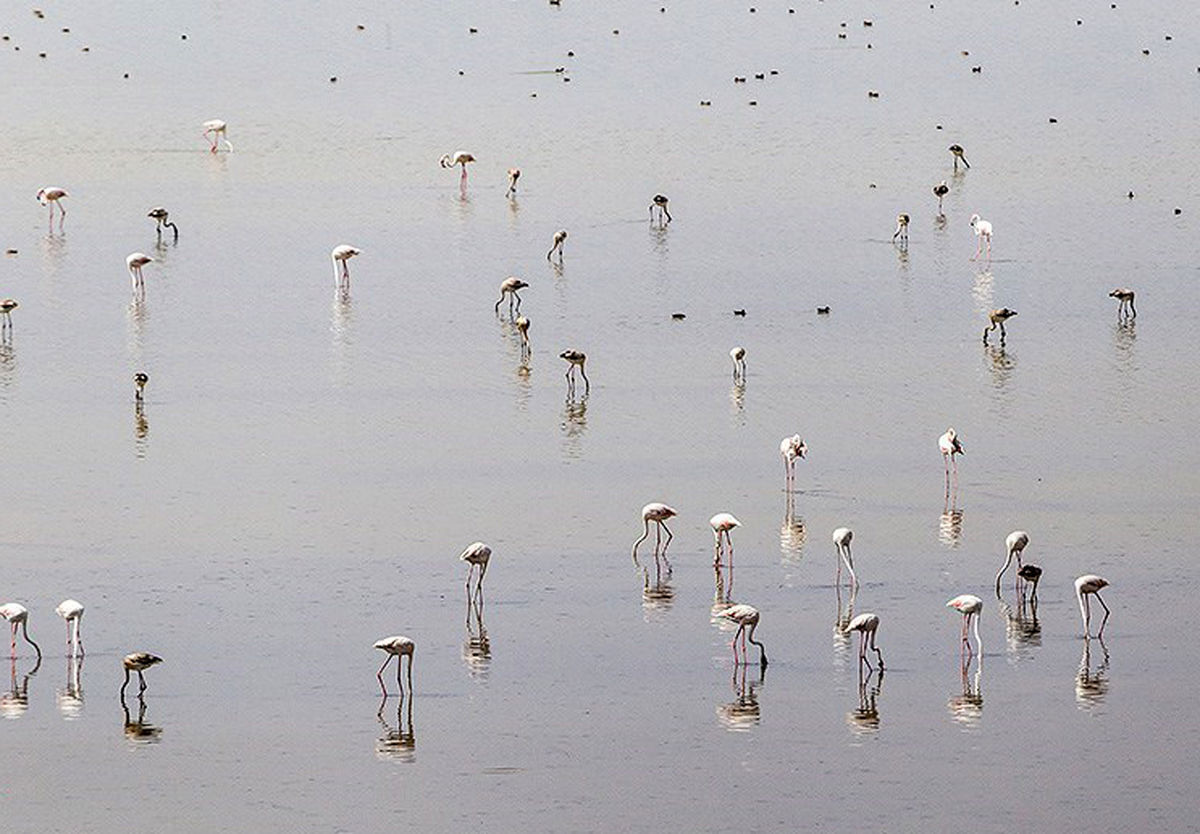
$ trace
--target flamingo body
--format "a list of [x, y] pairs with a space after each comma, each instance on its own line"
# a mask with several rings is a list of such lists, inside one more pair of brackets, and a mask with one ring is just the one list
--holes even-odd
[[223, 141], [227, 147], [229, 152], [233, 152], [233, 147], [227, 137], [227, 124], [224, 120], [216, 119], [204, 121], [203, 126], [204, 130], [202, 135], [210, 141], [210, 152], [215, 153], [218, 151], [219, 141]]
[[763, 644], [754, 639], [754, 632], [760, 620], [760, 613], [758, 609], [748, 604], [736, 604], [717, 613], [716, 616], [729, 620], [738, 624], [738, 629], [731, 644], [734, 651], [735, 664], [746, 662], [744, 647], [740, 662], [738, 657], [737, 644], [738, 638], [746, 635], [750, 643], [760, 647], [760, 666], [764, 668], [768, 665], [768, 661]]
[[382, 650], [388, 654], [377, 675], [384, 695], [388, 694], [381, 675], [394, 656], [397, 660], [397, 682], [400, 687], [400, 694], [403, 695], [404, 689], [401, 680], [401, 669], [403, 665], [403, 657], [408, 656], [408, 680], [410, 693], [412, 689], [412, 666], [415, 649], [415, 642], [404, 635], [396, 635], [378, 640], [374, 644], [374, 648]]

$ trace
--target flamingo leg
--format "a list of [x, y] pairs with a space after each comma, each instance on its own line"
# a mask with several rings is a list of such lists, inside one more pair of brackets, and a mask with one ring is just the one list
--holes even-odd
[[1106, 623], [1109, 616], [1110, 612], [1107, 606], [1103, 601], [1098, 592], [1095, 595], [1098, 601], [1104, 609], [1105, 615], [1099, 630], [1096, 637], [1101, 638]]
[[[412, 673], [413, 655], [409, 654], [408, 671], [408, 690], [411, 697], [413, 691], [412, 678]], [[411, 732], [411, 711], [410, 713], [409, 720], [410, 730]], [[410, 712], [411, 710], [411, 699], [410, 701]], [[482, 631], [482, 624], [481, 629]]]
[[127, 667], [125, 670], [125, 676], [123, 684], [120, 690], [120, 696], [123, 701], [124, 699], [125, 691], [130, 679], [130, 671]]
[[880, 671], [884, 671], [884, 663], [881, 651], [877, 648], [876, 641], [875, 632], [872, 630], [870, 640], [870, 648], [876, 652]]
[[637, 552], [638, 546], [649, 536], [649, 519], [644, 519], [644, 523], [645, 531], [642, 537], [641, 537], [634, 543], [632, 551], [633, 562], [635, 566], [639, 564], [637, 557]]
[[144, 692], [147, 687], [147, 685], [142, 672], [139, 668], [138, 672], [139, 682], [139, 695]]
[[381, 685], [381, 689], [384, 695], [387, 696], [386, 687], [384, 684], [382, 676], [385, 669], [392, 659], [393, 655], [389, 654], [386, 657], [384, 662], [381, 666], [377, 673], [377, 677]]

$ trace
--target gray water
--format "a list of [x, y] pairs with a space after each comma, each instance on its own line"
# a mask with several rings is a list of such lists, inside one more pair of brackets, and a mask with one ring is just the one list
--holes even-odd
[[[234, 4], [58, 4], [3, 13], [0, 238], [0, 294], [20, 300], [1, 352], [0, 597], [28, 605], [41, 666], [22, 643], [0, 709], [3, 817], [9, 830], [557, 830], [1122, 830], [1195, 830], [1196, 647], [1187, 628], [1200, 497], [1194, 312], [1197, 308], [1196, 20], [1189, 2], [879, 4], [860, 2], [721, 4], [452, 3], [300, 3], [281, 13]], [[729, 628], [713, 621], [712, 513], [733, 511], [736, 578], [721, 597], [759, 606], [770, 668], [733, 667]], [[858, 612], [877, 611], [887, 671], [859, 688], [855, 642], [839, 632], [831, 530], [854, 528]], [[1029, 530], [1028, 560], [1044, 566], [1036, 633], [1010, 626], [991, 589], [1008, 531]], [[374, 640], [400, 632], [417, 641], [414, 697], [380, 703]], [[670, 573], [629, 563], [646, 501], [676, 506]], [[965, 591], [983, 596], [983, 662], [960, 674], [957, 615], [943, 603]], [[1071, 582], [1088, 571], [1108, 577], [1106, 642], [1084, 641]], [[492, 312], [501, 279], [520, 274], [534, 353], [526, 374], [513, 327]], [[467, 606], [458, 552], [477, 538], [494, 548], [480, 621]], [[161, 655], [143, 702], [118, 699], [122, 655], [140, 649]], [[68, 595], [83, 601], [86, 660], [73, 670], [53, 607]], [[937, 437], [952, 424], [965, 444], [957, 493], [947, 508]], [[789, 517], [778, 440], [798, 431], [808, 443]], [[587, 351], [590, 397], [567, 402], [562, 349]], [[333, 296], [330, 248], [357, 245], [349, 299]], [[67, 218], [52, 232], [33, 195], [43, 185], [65, 186]], [[1014, 307], [1005, 348], [979, 342], [987, 309]], [[125, 255], [150, 252], [145, 303], [131, 305]], [[972, 212], [995, 224], [992, 262], [973, 263]], [[465, 193], [437, 157], [461, 148], [476, 154]], [[234, 153], [209, 154], [200, 123], [225, 118]], [[182, 234], [157, 246], [149, 207], [166, 205]], [[1137, 322], [1120, 326], [1110, 289], [1137, 289]], [[654, 193], [669, 194], [674, 222], [662, 230], [647, 222]], [[747, 347], [748, 381], [733, 385], [728, 349]], [[907, 250], [889, 243], [898, 211], [913, 215]], [[561, 269], [544, 258], [556, 229], [570, 230]], [[952, 187], [939, 223], [931, 187], [944, 177]], [[130, 377], [137, 370], [152, 378], [139, 413]], [[954, 175], [950, 143], [963, 144], [972, 169]], [[516, 200], [504, 199], [508, 167], [523, 169]]]

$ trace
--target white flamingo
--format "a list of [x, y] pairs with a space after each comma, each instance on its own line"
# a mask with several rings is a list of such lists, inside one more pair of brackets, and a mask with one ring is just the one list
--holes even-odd
[[1085, 630], [1085, 638], [1090, 636], [1090, 606], [1088, 596], [1094, 596], [1105, 610], [1105, 615], [1096, 636], [1102, 638], [1102, 634], [1110, 612], [1107, 606], [1099, 595], [1099, 591], [1109, 585], [1108, 581], [1101, 576], [1088, 574], [1078, 577], [1075, 581], [1075, 589]]
[[1028, 532], [1021, 530], [1015, 530], [1006, 537], [1006, 560], [996, 576], [995, 583], [996, 593], [999, 597], [1001, 579], [1015, 557], [1018, 568], [1018, 573], [1023, 566], [1022, 561], [1023, 552], [1029, 541]]
[[730, 531], [742, 524], [731, 514], [724, 511], [713, 516], [710, 520], [710, 525], [713, 529], [715, 540], [715, 556], [714, 565], [720, 565], [723, 549], [723, 541], [727, 548], [728, 552], [727, 556], [728, 564], [732, 569], [733, 561], [733, 551]]
[[62, 198], [69, 196], [68, 192], [63, 188], [55, 186], [48, 186], [40, 189], [37, 193], [36, 197], [41, 204], [45, 206], [49, 206], [49, 218], [51, 229], [53, 225], [54, 209], [56, 205], [60, 212], [60, 229], [65, 218], [66, 211], [61, 202]]
[[346, 244], [342, 244], [335, 247], [330, 254], [333, 265], [335, 282], [335, 288], [349, 287], [350, 277], [348, 266], [348, 261], [353, 257], [361, 254], [362, 250]]
[[144, 284], [144, 277], [142, 271], [143, 267], [148, 264], [154, 262], [153, 258], [141, 252], [133, 252], [127, 258], [127, 268], [130, 274], [131, 278], [132, 291], [135, 296], [144, 296], [145, 289]]
[[461, 166], [461, 176], [460, 180], [461, 184], [465, 186], [467, 179], [467, 164], [472, 163], [476, 161], [475, 157], [467, 151], [460, 150], [450, 154], [444, 154], [439, 160], [440, 166], [444, 168], [451, 168], [457, 165]]
[[795, 465], [797, 458], [804, 458], [808, 448], [800, 436], [796, 434], [792, 436], [783, 438], [780, 442], [780, 452], [785, 464], [785, 490], [789, 492], [794, 491]]
[[642, 510], [642, 516], [644, 523], [644, 534], [633, 545], [632, 554], [634, 565], [638, 564], [637, 555], [638, 546], [648, 537], [650, 530], [650, 521], [655, 522], [656, 536], [655, 552], [656, 556], [660, 551], [661, 536], [664, 531], [667, 535], [666, 546], [661, 547], [664, 555], [666, 548], [674, 537], [664, 522], [677, 515], [677, 511], [664, 503], [658, 502], [653, 502], [644, 506]]
[[970, 223], [978, 240], [976, 253], [969, 259], [973, 261], [979, 257], [986, 241], [986, 254], [989, 261], [990, 259], [991, 247], [993, 232], [993, 227], [991, 222], [985, 220], [981, 220], [979, 214], [973, 214]]
[[66, 599], [57, 606], [56, 613], [65, 621], [67, 638], [66, 642], [68, 647], [73, 649], [73, 653], [82, 656], [84, 653], [81, 635], [81, 623], [84, 612], [84, 606], [79, 602], [73, 599]]
[[9, 622], [11, 629], [11, 656], [15, 661], [16, 655], [16, 644], [18, 627], [20, 627], [24, 640], [35, 649], [39, 664], [42, 656], [39, 645], [29, 637], [27, 628], [28, 618], [28, 609], [19, 603], [11, 602], [0, 606], [0, 617]]
[[965, 661], [969, 662], [971, 655], [971, 649], [968, 638], [968, 629], [973, 620], [978, 656], [982, 662], [982, 647], [978, 629], [979, 614], [982, 610], [983, 602], [979, 597], [969, 594], [963, 594], [952, 599], [946, 603], [947, 607], [953, 608], [963, 615], [961, 639], [961, 644]]
[[729, 354], [733, 363], [733, 376], [735, 384], [744, 384], [746, 379], [745, 347], [740, 346], [736, 346], [730, 350]]
[[404, 688], [401, 679], [401, 670], [403, 666], [403, 657], [408, 656], [408, 681], [409, 691], [412, 692], [412, 666], [415, 649], [415, 642], [402, 634], [384, 638], [374, 643], [374, 648], [380, 649], [386, 652], [387, 656], [377, 675], [384, 695], [388, 695], [382, 676], [385, 669], [394, 657], [398, 658], [397, 663], [397, 682], [400, 688], [400, 694], [404, 695]]
[[865, 663], [869, 668], [873, 668], [866, 656], [867, 647], [876, 652], [880, 670], [885, 669], [882, 654], [876, 644], [876, 634], [880, 620], [876, 614], [868, 612], [854, 617], [846, 626], [847, 631], [858, 631], [860, 635], [859, 650], [859, 656], [860, 662]]
[[852, 590], [857, 587], [858, 581], [854, 570], [851, 552], [851, 544], [853, 536], [852, 529], [845, 527], [840, 527], [833, 530], [832, 537], [838, 559], [836, 563], [837, 571], [835, 579], [835, 585], [840, 588], [840, 581], [841, 565], [845, 564], [849, 573]]
[[492, 551], [490, 547], [479, 540], [466, 547], [460, 555], [459, 559], [469, 564], [468, 575], [466, 579], [466, 587], [469, 598], [471, 594], [471, 575], [477, 566], [479, 568], [475, 594], [481, 595], [483, 577], [486, 572]]
[[[760, 649], [760, 667], [765, 669], [768, 664], [765, 647], [761, 642], [754, 639], [754, 633], [760, 620], [760, 613], [758, 609], [750, 605], [744, 604], [736, 604], [717, 613], [716, 616], [730, 620], [738, 624], [738, 629], [731, 643], [734, 654], [735, 665], [747, 663], [745, 646], [746, 640]], [[737, 645], [739, 636], [743, 638], [742, 651], [740, 661]]]
[[217, 153], [220, 141], [224, 142], [229, 152], [233, 152], [233, 147], [227, 137], [227, 123], [219, 119], [204, 121], [203, 126], [204, 130], [202, 136], [210, 142], [210, 152]]

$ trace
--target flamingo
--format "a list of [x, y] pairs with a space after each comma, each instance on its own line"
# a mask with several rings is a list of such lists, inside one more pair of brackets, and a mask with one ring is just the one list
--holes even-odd
[[649, 207], [651, 223], [653, 222], [656, 206], [659, 210], [660, 224], [664, 216], [666, 224], [671, 222], [672, 218], [668, 209], [669, 198], [661, 194], [655, 194]]
[[780, 452], [785, 464], [785, 491], [791, 492], [794, 488], [795, 463], [797, 458], [804, 458], [807, 448], [800, 435], [796, 434], [792, 436], [783, 438], [780, 442]]
[[158, 663], [163, 662], [161, 658], [145, 652], [135, 652], [125, 656], [122, 661], [125, 674], [124, 681], [120, 691], [120, 696], [123, 701], [126, 688], [129, 682], [131, 671], [136, 671], [139, 679], [139, 696], [144, 692], [147, 686], [143, 673], [144, 670]]
[[939, 184], [935, 185], [932, 190], [933, 194], [938, 198], [938, 212], [939, 216], [943, 216], [943, 198], [949, 192], [949, 188], [945, 180], [942, 180]]
[[521, 354], [523, 359], [528, 359], [531, 353], [529, 338], [528, 333], [530, 325], [529, 318], [519, 314], [514, 323], [521, 339]]
[[730, 531], [742, 524], [731, 513], [722, 512], [713, 516], [710, 520], [710, 525], [713, 530], [715, 538], [715, 565], [721, 565], [722, 541], [722, 536], [728, 547], [728, 564], [732, 569], [733, 559], [733, 550], [730, 535]]
[[1017, 575], [1022, 579], [1032, 584], [1033, 586], [1030, 596], [1031, 600], [1036, 604], [1037, 596], [1037, 585], [1042, 575], [1043, 571], [1041, 567], [1034, 564], [1025, 564], [1017, 571]]
[[950, 487], [950, 479], [951, 467], [953, 464], [954, 477], [957, 482], [957, 467], [955, 455], [966, 454], [958, 438], [954, 428], [950, 426], [944, 434], [939, 437], [939, 449], [943, 455], [946, 472], [946, 488], [948, 494]]
[[499, 286], [500, 293], [500, 297], [495, 306], [494, 311], [498, 314], [499, 308], [507, 295], [509, 302], [509, 310], [510, 318], [513, 314], [513, 307], [515, 299], [515, 309], [519, 313], [521, 301], [519, 294], [519, 290], [526, 288], [530, 285], [519, 278], [513, 276], [505, 279]]
[[1022, 530], [1015, 530], [1006, 537], [1006, 560], [996, 577], [995, 583], [996, 593], [999, 597], [1001, 579], [1015, 556], [1018, 566], [1018, 577], [1022, 566], [1022, 554], [1029, 541], [1028, 533]]
[[15, 299], [10, 298], [6, 298], [0, 301], [0, 318], [3, 322], [0, 325], [4, 329], [11, 329], [12, 325], [11, 312], [20, 305]]
[[49, 217], [51, 230], [53, 225], [54, 208], [57, 204], [60, 212], [60, 229], [65, 218], [66, 211], [60, 201], [64, 197], [69, 196], [68, 192], [63, 188], [55, 186], [48, 186], [40, 189], [37, 193], [36, 198], [42, 205], [49, 206]]
[[971, 650], [968, 638], [968, 628], [973, 619], [978, 656], [982, 659], [982, 648], [978, 628], [978, 616], [982, 609], [983, 603], [979, 597], [969, 594], [963, 594], [952, 599], [946, 603], [947, 607], [953, 608], [963, 615], [961, 642], [969, 662]]
[[516, 185], [521, 175], [520, 169], [514, 167], [507, 170], [508, 180], [508, 188], [505, 195], [507, 197], [515, 196], [517, 190]]
[[471, 576], [477, 565], [479, 570], [476, 588], [476, 594], [481, 594], [483, 577], [486, 571], [491, 554], [491, 548], [482, 542], [476, 541], [466, 547], [459, 557], [460, 561], [469, 563], [468, 575], [466, 581], [466, 587], [469, 598], [471, 594]]
[[734, 652], [735, 666], [739, 663], [737, 643], [739, 637], [743, 637], [742, 659], [740, 663], [748, 663], [745, 659], [746, 651], [745, 644], [746, 640], [760, 648], [760, 667], [766, 669], [768, 662], [764, 645], [754, 639], [754, 633], [760, 619], [760, 611], [753, 606], [745, 604], [736, 604], [717, 613], [716, 616], [736, 622], [739, 626], [731, 644]]
[[877, 629], [879, 624], [879, 618], [876, 614], [867, 612], [854, 617], [846, 626], [846, 631], [856, 631], [860, 632], [859, 654], [860, 662], [865, 662], [868, 668], [873, 668], [866, 656], [866, 651], [868, 647], [876, 652], [880, 670], [885, 668], [881, 652], [877, 647], [875, 642]]
[[745, 357], [745, 348], [741, 346], [736, 346], [730, 350], [729, 354], [733, 362], [733, 376], [735, 384], [739, 383], [744, 384], [746, 376]]
[[651, 521], [655, 522], [656, 536], [655, 555], [659, 554], [659, 543], [661, 539], [661, 535], [665, 530], [667, 537], [666, 543], [667, 547], [674, 536], [664, 522], [677, 515], [677, 510], [663, 503], [653, 502], [644, 506], [642, 510], [642, 516], [644, 523], [644, 535], [634, 543], [632, 553], [634, 565], [638, 564], [637, 555], [638, 546], [648, 537]]
[[153, 258], [141, 252], [133, 252], [127, 258], [127, 268], [131, 277], [132, 290], [135, 296], [140, 295], [144, 295], [144, 280], [142, 269], [145, 265], [155, 261]]
[[10, 623], [11, 631], [11, 657], [15, 660], [17, 633], [19, 626], [26, 642], [33, 646], [37, 654], [39, 665], [41, 660], [41, 654], [40, 647], [29, 636], [27, 631], [28, 609], [19, 603], [11, 602], [0, 606], [0, 616]]
[[218, 138], [225, 143], [229, 152], [233, 152], [233, 147], [227, 138], [227, 123], [219, 119], [207, 120], [202, 125], [204, 129], [202, 136], [208, 140], [211, 146], [210, 151], [215, 154], [218, 150]]
[[165, 208], [160, 206], [152, 208], [148, 213], [147, 216], [156, 220], [157, 225], [155, 230], [160, 238], [164, 227], [170, 227], [173, 231], [175, 241], [177, 242], [179, 235], [177, 227], [174, 222], [169, 221], [169, 211]]
[[1096, 637], [1102, 638], [1102, 633], [1110, 613], [1108, 608], [1100, 596], [1099, 591], [1110, 584], [1107, 580], [1097, 575], [1088, 574], [1078, 577], [1075, 581], [1075, 588], [1085, 629], [1085, 638], [1090, 637], [1090, 605], [1087, 597], [1093, 594], [1106, 612]]
[[843, 561], [849, 571], [852, 590], [856, 588], [858, 583], [854, 569], [851, 552], [851, 543], [853, 536], [852, 529], [845, 527], [840, 527], [833, 530], [832, 538], [838, 558], [837, 563], [837, 572], [834, 584], [840, 589], [840, 574]]
[[142, 372], [137, 372], [133, 377], [135, 384], [135, 399], [140, 402], [144, 397], [144, 389], [149, 380], [149, 376]]
[[911, 217], [906, 213], [901, 213], [897, 215], [897, 227], [892, 238], [892, 243], [896, 242], [898, 236], [902, 244], [907, 244], [908, 240], [908, 228]]
[[348, 289], [350, 276], [348, 269], [348, 261], [353, 257], [362, 253], [361, 249], [345, 244], [340, 244], [331, 251], [331, 259], [333, 263], [335, 282], [335, 289], [344, 286]]
[[962, 146], [958, 144], [952, 144], [948, 150], [953, 154], [954, 160], [954, 170], [958, 171], [958, 161], [961, 160], [966, 168], [970, 168], [969, 162], [965, 159], [964, 150]]
[[969, 260], [976, 260], [980, 254], [986, 241], [987, 255], [990, 261], [990, 253], [993, 230], [993, 226], [989, 221], [981, 220], [979, 214], [973, 214], [969, 223], [978, 239], [976, 254]]
[[1005, 344], [1006, 332], [1004, 323], [1010, 318], [1017, 315], [1017, 311], [1005, 307], [997, 309], [990, 310], [989, 317], [990, 325], [983, 330], [983, 342], [986, 346], [988, 342], [988, 334], [999, 325], [1001, 337], [1001, 345]]
[[464, 190], [468, 178], [466, 165], [476, 161], [472, 153], [460, 150], [450, 154], [444, 154], [439, 160], [440, 166], [444, 168], [451, 168], [456, 165], [461, 166], [461, 173], [460, 184]]
[[1126, 316], [1131, 319], [1136, 317], [1137, 313], [1134, 304], [1135, 294], [1134, 290], [1124, 287], [1120, 287], [1109, 293], [1109, 297], [1115, 298], [1119, 300], [1118, 317], [1119, 320]]
[[74, 647], [74, 653], [82, 656], [84, 652], [81, 637], [81, 623], [84, 612], [84, 606], [79, 602], [73, 599], [66, 599], [58, 605], [55, 611], [66, 622], [67, 640], [67, 647]]
[[547, 259], [551, 261], [551, 256], [557, 251], [561, 263], [563, 255], [563, 245], [568, 235], [566, 229], [561, 229], [554, 234], [553, 239], [552, 247], [547, 254]]
[[586, 354], [580, 351], [572, 349], [568, 349], [560, 353], [560, 357], [569, 363], [568, 371], [565, 375], [568, 381], [568, 396], [574, 395], [575, 389], [575, 382], [574, 371], [577, 366], [585, 382], [585, 397], [590, 391], [590, 381], [585, 373]]
[[401, 635], [390, 636], [374, 643], [374, 648], [380, 649], [386, 652], [387, 656], [377, 674], [384, 696], [388, 694], [382, 678], [383, 672], [394, 656], [399, 658], [397, 662], [397, 682], [400, 688], [400, 695], [404, 695], [404, 688], [400, 678], [404, 655], [408, 657], [408, 679], [409, 691], [412, 692], [412, 666], [415, 647], [415, 643], [408, 637]]

